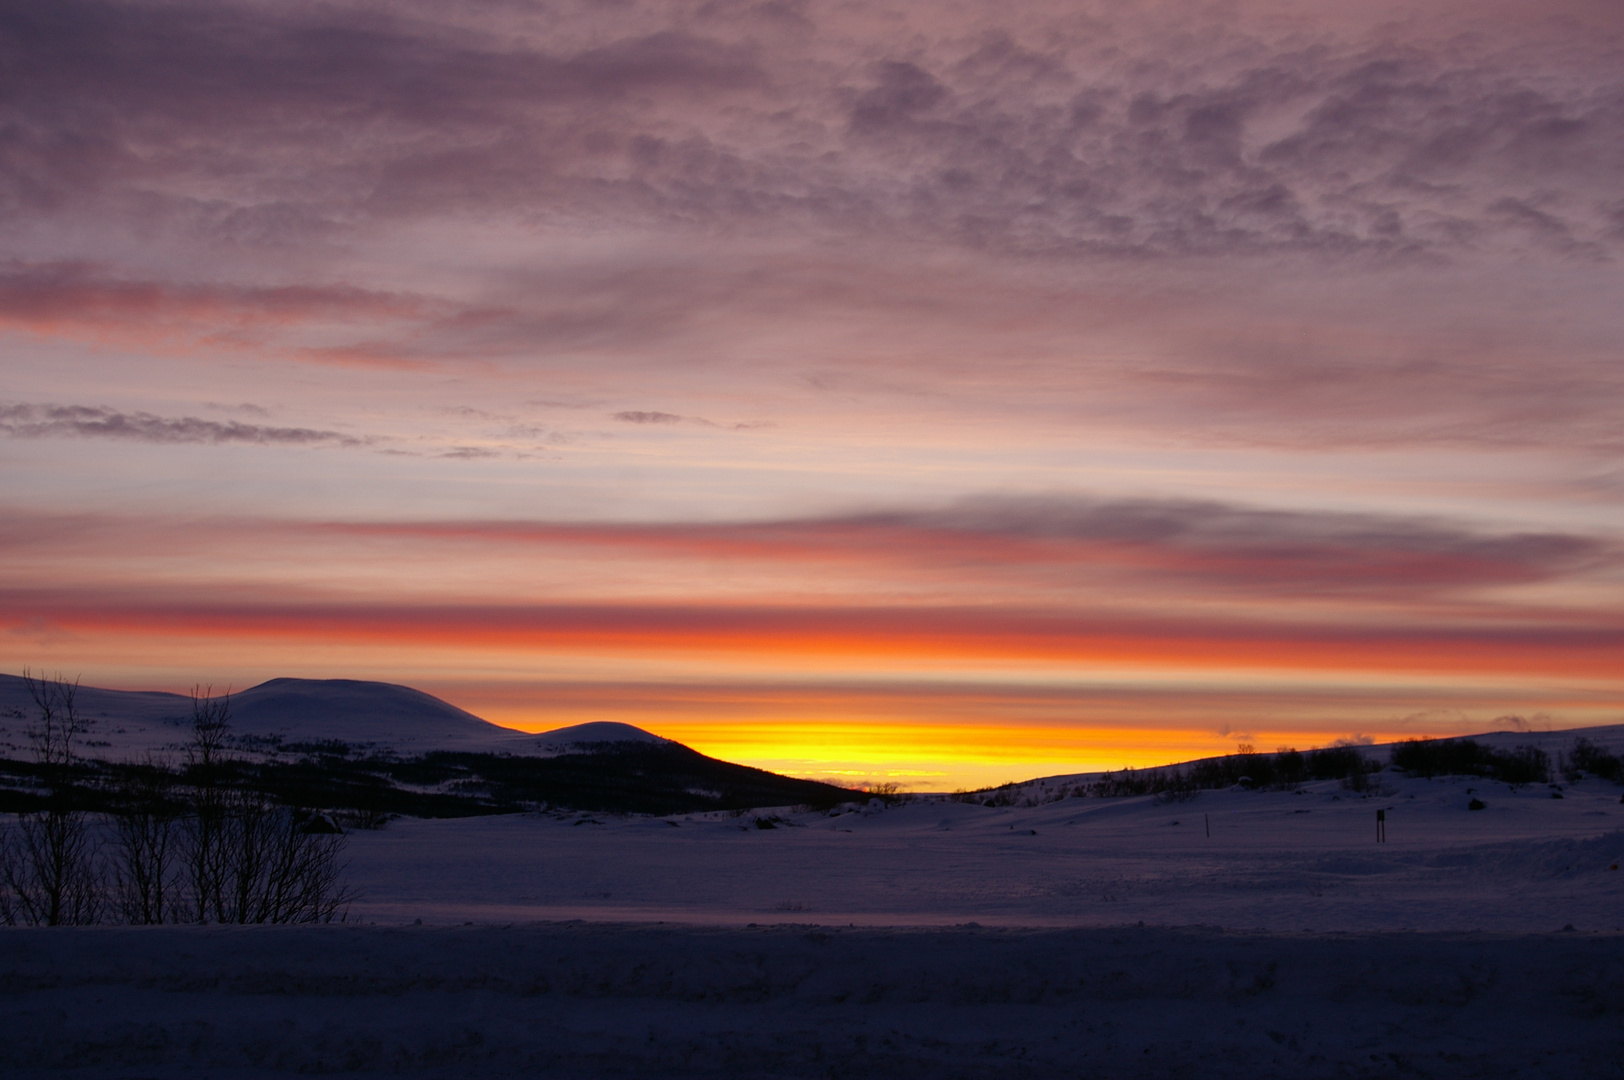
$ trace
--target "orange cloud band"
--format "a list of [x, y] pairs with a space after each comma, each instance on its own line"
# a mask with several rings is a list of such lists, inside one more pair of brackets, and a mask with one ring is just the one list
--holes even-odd
[[895, 608], [618, 604], [504, 607], [309, 603], [180, 604], [169, 602], [112, 601], [9, 590], [0, 592], [5, 624], [15, 628], [46, 625], [81, 631], [428, 645], [454, 649], [507, 649], [872, 659], [1026, 661], [1182, 668], [1548, 675], [1617, 682], [1624, 648], [1624, 626], [1419, 627], [1413, 628], [1073, 616], [1039, 611], [964, 607]]

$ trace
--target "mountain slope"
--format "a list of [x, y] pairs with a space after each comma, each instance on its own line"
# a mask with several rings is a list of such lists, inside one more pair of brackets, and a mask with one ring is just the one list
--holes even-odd
[[[624, 723], [588, 723], [536, 734], [498, 726], [422, 691], [400, 685], [360, 680], [277, 678], [231, 695], [231, 733], [244, 749], [268, 750], [277, 746], [339, 742], [372, 752], [414, 755], [433, 751], [492, 752], [549, 756], [603, 744], [663, 742], [658, 736]], [[87, 727], [78, 747], [86, 756], [119, 759], [151, 752], [173, 752], [188, 740], [192, 714], [191, 697], [174, 693], [122, 691], [83, 686], [78, 688], [75, 701]], [[0, 754], [26, 754], [28, 746], [26, 731], [36, 710], [22, 678], [0, 674]]]
[[[380, 820], [387, 814], [440, 817], [512, 812], [540, 807], [627, 813], [673, 813], [793, 805], [832, 805], [855, 797], [846, 789], [721, 761], [628, 724], [595, 722], [534, 734], [496, 726], [428, 694], [404, 686], [364, 681], [276, 678], [232, 696], [225, 783], [260, 790], [289, 805], [353, 812], [358, 820]], [[116, 809], [133, 764], [149, 751], [165, 756], [184, 783], [184, 747], [189, 739], [193, 701], [182, 695], [121, 692], [83, 686], [75, 698], [88, 729], [80, 741], [82, 760], [72, 771], [73, 799], [86, 810]], [[25, 734], [35, 711], [22, 679], [0, 675], [0, 812], [28, 810], [41, 805], [44, 774], [34, 762]]]
[[[1028, 804], [1044, 802], [1084, 788], [1095, 794], [1128, 794], [1126, 790], [1110, 791], [1109, 778], [1139, 777], [1143, 779], [1159, 774], [1199, 774], [1205, 766], [1223, 766], [1208, 772], [1255, 772], [1251, 764], [1269, 762], [1278, 755], [1266, 752], [1245, 757], [1241, 755], [1216, 756], [1146, 768], [1045, 776], [985, 789], [972, 794], [979, 796], [994, 795], [1003, 804]], [[1476, 734], [1418, 739], [1429, 744], [1471, 743], [1484, 753], [1513, 757], [1530, 750], [1544, 756], [1553, 778], [1573, 755], [1581, 740], [1614, 757], [1624, 757], [1624, 724], [1542, 731], [1499, 731]], [[1366, 768], [1375, 769], [1392, 763], [1395, 748], [1406, 746], [1406, 740], [1391, 743], [1345, 744], [1327, 748], [1332, 754], [1349, 755], [1354, 762], [1364, 759]], [[1494, 772], [1491, 767], [1478, 772]]]
[[238, 734], [293, 743], [339, 740], [353, 745], [393, 749], [398, 752], [420, 752], [431, 749], [486, 749], [524, 733], [492, 724], [429, 694], [405, 686], [360, 680], [276, 678], [234, 695], [231, 700], [232, 727]]
[[[76, 707], [89, 727], [79, 745], [82, 753], [119, 755], [149, 749], [157, 750], [182, 739], [191, 722], [192, 702], [188, 696], [162, 692], [119, 691], [83, 686], [76, 691]], [[22, 678], [0, 674], [0, 754], [14, 756], [28, 752], [26, 731], [35, 718], [35, 705]]]

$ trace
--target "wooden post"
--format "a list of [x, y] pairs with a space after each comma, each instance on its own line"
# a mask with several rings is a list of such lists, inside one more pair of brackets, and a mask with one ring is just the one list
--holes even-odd
[[1386, 843], [1385, 818], [1385, 809], [1379, 809], [1376, 811], [1377, 833], [1377, 842]]

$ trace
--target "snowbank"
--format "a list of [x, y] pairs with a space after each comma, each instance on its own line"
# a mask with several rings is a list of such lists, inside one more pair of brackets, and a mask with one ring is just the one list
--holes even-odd
[[167, 928], [0, 932], [0, 1065], [10, 1076], [239, 1077], [341, 1072], [385, 1072], [419, 1076], [900, 1077], [1130, 1077], [1600, 1076], [1624, 1060], [1624, 936], [1616, 934], [1450, 934], [1258, 935], [1193, 928], [872, 930], [801, 926], [726, 928], [578, 923], [496, 927]]

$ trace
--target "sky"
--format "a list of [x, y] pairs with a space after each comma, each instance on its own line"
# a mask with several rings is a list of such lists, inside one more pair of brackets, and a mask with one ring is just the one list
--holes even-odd
[[844, 2], [840, 0], [311, 3], [0, 1], [0, 668], [46, 670], [124, 689], [243, 688], [274, 676], [373, 678], [420, 687], [495, 722], [537, 731], [596, 719], [629, 722], [730, 759], [817, 778], [941, 790], [1258, 748], [1624, 722], [1624, 14], [1614, 0]]

